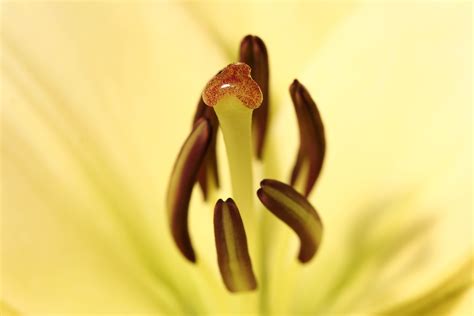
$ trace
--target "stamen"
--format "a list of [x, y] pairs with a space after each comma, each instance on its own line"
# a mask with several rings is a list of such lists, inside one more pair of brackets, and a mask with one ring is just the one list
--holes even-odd
[[300, 145], [296, 162], [291, 175], [291, 184], [293, 187], [297, 183], [304, 183], [301, 192], [306, 196], [308, 196], [320, 174], [324, 159], [326, 147], [325, 134], [323, 124], [319, 112], [315, 103], [308, 92], [305, 87], [295, 79], [290, 88], [290, 92], [295, 109], [298, 121], [300, 134]]
[[316, 253], [321, 242], [322, 234], [322, 223], [319, 216], [316, 211], [303, 195], [299, 194], [294, 188], [279, 181], [266, 179], [261, 182], [261, 187], [257, 192], [260, 201], [265, 205], [267, 209], [288, 225], [298, 236], [300, 240], [300, 249], [298, 257], [300, 262], [305, 263], [311, 260]]
[[260, 87], [263, 95], [263, 100], [261, 106], [253, 112], [252, 124], [254, 140], [254, 147], [255, 153], [258, 159], [262, 158], [263, 149], [267, 127], [269, 98], [269, 67], [267, 50], [263, 41], [258, 36], [247, 35], [242, 41], [240, 47], [240, 61], [248, 64], [251, 68], [251, 75]]
[[167, 195], [167, 206], [169, 223], [174, 241], [184, 256], [191, 262], [195, 262], [196, 258], [189, 235], [187, 221], [189, 204], [193, 187], [197, 180], [198, 172], [202, 165], [205, 156], [211, 141], [212, 128], [208, 120], [202, 117], [194, 126], [193, 130], [183, 145], [175, 163], [170, 179]]
[[244, 226], [237, 207], [233, 200], [229, 198], [225, 202], [219, 199], [215, 206], [214, 217], [214, 223], [215, 239], [219, 269], [225, 285], [229, 291], [234, 292], [250, 291], [256, 289], [257, 284], [249, 254]]
[[200, 118], [205, 118], [209, 121], [211, 128], [211, 141], [203, 163], [198, 175], [198, 181], [203, 194], [204, 200], [207, 201], [209, 192], [215, 188], [219, 188], [219, 180], [216, 149], [217, 141], [217, 134], [219, 125], [217, 117], [213, 108], [206, 106], [201, 96], [194, 118], [193, 123], [194, 125]]

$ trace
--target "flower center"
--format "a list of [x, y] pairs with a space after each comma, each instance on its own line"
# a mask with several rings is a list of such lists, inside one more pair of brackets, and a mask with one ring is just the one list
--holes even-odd
[[[268, 55], [263, 41], [256, 36], [246, 36], [242, 42], [240, 54], [242, 62], [228, 65], [209, 81], [204, 90], [196, 112], [193, 129], [177, 158], [171, 177], [167, 198], [167, 204], [171, 231], [177, 247], [189, 261], [195, 262], [196, 258], [188, 231], [187, 217], [193, 186], [199, 181], [205, 200], [213, 188], [220, 186], [217, 169], [216, 136], [219, 127], [223, 134], [230, 172], [232, 188], [232, 198], [218, 200], [214, 208], [214, 230], [219, 269], [225, 285], [230, 292], [256, 290], [257, 284], [248, 249], [247, 236], [251, 244], [258, 243], [261, 232], [258, 228], [259, 221], [255, 201], [257, 195], [264, 207], [294, 230], [300, 241], [299, 262], [306, 263], [313, 258], [320, 246], [322, 234], [322, 223], [315, 209], [306, 199], [320, 174], [325, 152], [324, 130], [316, 105], [305, 88], [296, 79], [291, 86], [290, 91], [297, 115], [300, 132], [300, 147], [290, 180], [290, 185], [276, 180], [266, 179], [261, 182], [258, 191], [254, 183], [252, 164], [252, 139], [255, 143], [254, 151], [257, 159], [263, 160], [263, 150], [267, 127], [269, 86], [268, 81]], [[301, 188], [301, 194], [293, 186], [297, 185]]]

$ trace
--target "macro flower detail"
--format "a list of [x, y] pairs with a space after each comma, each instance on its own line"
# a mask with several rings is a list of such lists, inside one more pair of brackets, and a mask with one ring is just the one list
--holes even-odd
[[[55, 315], [316, 315], [417, 315], [459, 316], [474, 314], [472, 213], [472, 4], [462, 1], [311, 1], [194, 1], [4, 1], [0, 6], [2, 20], [0, 85], [2, 146], [0, 249], [0, 316]], [[295, 191], [309, 201], [323, 223], [320, 243], [315, 229], [305, 240], [319, 245], [312, 259], [303, 264], [298, 257], [305, 243], [282, 217], [291, 200], [287, 195], [277, 208], [269, 208], [258, 198], [273, 180], [288, 186], [281, 192]], [[202, 100], [203, 89], [218, 70], [233, 62], [246, 63], [262, 94], [262, 105], [251, 110], [235, 97], [225, 97], [212, 108]], [[322, 149], [314, 119], [305, 123], [298, 116], [292, 90], [304, 107], [312, 104], [291, 85], [296, 77], [310, 94], [324, 124], [324, 156], [320, 173], [307, 196], [308, 176], [317, 174], [318, 164], [313, 155]], [[228, 208], [215, 212], [216, 201], [228, 206], [231, 198], [238, 212], [247, 247], [238, 239], [230, 216], [215, 224], [214, 215], [237, 215]], [[227, 222], [232, 230], [227, 237], [214, 231]], [[229, 254], [248, 254], [247, 260], [229, 261]], [[290, 181], [300, 153], [302, 158], [295, 181]], [[301, 204], [291, 209], [311, 218]], [[259, 70], [269, 62], [271, 79]], [[306, 230], [321, 223], [304, 221]], [[309, 141], [303, 141], [300, 132], [302, 125]]]
[[[173, 188], [169, 190], [171, 201], [180, 201], [171, 212], [170, 223], [174, 239], [179, 249], [189, 261], [195, 262], [195, 255], [192, 248], [187, 227], [187, 216], [191, 194], [190, 189], [197, 180], [200, 184], [204, 199], [208, 198], [207, 182], [210, 178], [217, 184], [218, 174], [217, 169], [216, 138], [217, 128], [221, 127], [227, 153], [232, 185], [232, 198], [217, 201], [214, 213], [214, 226], [218, 263], [223, 281], [229, 291], [239, 292], [257, 289], [257, 282], [253, 270], [247, 243], [246, 227], [250, 234], [250, 241], [257, 241], [260, 232], [257, 228], [262, 217], [254, 202], [256, 194], [264, 206], [294, 230], [300, 239], [301, 245], [298, 260], [303, 263], [310, 261], [316, 253], [321, 242], [322, 226], [319, 216], [308, 200], [291, 186], [275, 180], [266, 179], [261, 182], [261, 188], [255, 193], [252, 160], [252, 149], [257, 159], [261, 159], [264, 138], [267, 127], [268, 101], [264, 99], [268, 94], [268, 57], [264, 43], [259, 37], [248, 35], [241, 42], [240, 59], [251, 63], [254, 68], [243, 62], [230, 64], [215, 75], [206, 85], [194, 117], [195, 126], [179, 155], [172, 176], [171, 186], [180, 181], [185, 186], [181, 197], [174, 196], [179, 189]], [[308, 180], [304, 191], [307, 196], [319, 174], [324, 156], [324, 133], [320, 116], [315, 104], [304, 87], [296, 79], [290, 89], [300, 126], [301, 142], [296, 173], [301, 172]], [[197, 133], [195, 125], [204, 122], [208, 123], [208, 130]], [[187, 147], [196, 148], [196, 160], [191, 159], [192, 150]], [[258, 114], [254, 114], [264, 103], [266, 108]], [[252, 147], [252, 139], [257, 143], [256, 147]], [[198, 138], [195, 134], [202, 135], [203, 139]], [[243, 212], [243, 221], [239, 209]], [[186, 162], [191, 165], [186, 169]], [[305, 169], [306, 162], [310, 166]], [[195, 174], [199, 169], [199, 177]], [[171, 202], [168, 207], [175, 206]], [[208, 108], [204, 108], [203, 102]]]

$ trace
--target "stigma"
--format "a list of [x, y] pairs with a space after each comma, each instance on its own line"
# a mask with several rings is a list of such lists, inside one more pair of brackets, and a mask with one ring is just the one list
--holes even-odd
[[210, 107], [214, 107], [223, 97], [230, 96], [234, 96], [241, 101], [243, 105], [250, 109], [256, 109], [262, 104], [263, 98], [262, 92], [257, 82], [252, 79], [250, 66], [240, 62], [231, 64], [223, 69], [214, 77], [207, 84], [202, 94], [203, 101]]

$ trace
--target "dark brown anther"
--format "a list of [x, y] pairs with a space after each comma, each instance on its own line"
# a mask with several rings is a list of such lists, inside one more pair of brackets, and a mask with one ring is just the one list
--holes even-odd
[[229, 198], [225, 202], [219, 199], [216, 204], [214, 214], [214, 225], [215, 239], [219, 269], [226, 288], [231, 292], [237, 292], [250, 291], [257, 288], [257, 282], [253, 271], [248, 249], [247, 240], [242, 220], [237, 206], [233, 200]]
[[300, 132], [300, 145], [295, 165], [292, 172], [291, 179], [291, 185], [293, 186], [298, 182], [303, 183], [304, 187], [302, 192], [305, 196], [309, 195], [314, 185], [320, 174], [325, 156], [326, 145], [324, 129], [320, 114], [315, 103], [306, 88], [295, 79], [290, 88], [290, 92], [296, 113]]
[[193, 187], [197, 180], [198, 173], [202, 165], [211, 141], [212, 129], [208, 119], [202, 118], [196, 122], [191, 133], [183, 145], [174, 165], [168, 188], [167, 197], [167, 207], [169, 223], [174, 241], [181, 252], [190, 262], [196, 262], [196, 257], [191, 242], [188, 229], [188, 209]]
[[198, 174], [198, 181], [203, 194], [204, 200], [207, 201], [209, 190], [211, 189], [209, 183], [213, 182], [217, 189], [219, 186], [219, 180], [217, 158], [216, 148], [217, 142], [217, 135], [219, 124], [217, 117], [213, 108], [207, 106], [201, 98], [200, 98], [194, 118], [193, 123], [194, 125], [199, 119], [203, 118], [207, 119], [211, 127], [211, 140], [208, 150]]
[[316, 253], [320, 245], [322, 236], [322, 223], [319, 216], [314, 208], [303, 195], [299, 193], [292, 187], [279, 181], [266, 179], [261, 182], [261, 187], [257, 192], [258, 197], [268, 210], [288, 225], [298, 236], [300, 240], [300, 251], [298, 257], [300, 262], [305, 263], [311, 260]]
[[263, 95], [263, 101], [260, 107], [254, 110], [252, 120], [255, 152], [258, 159], [262, 158], [263, 149], [267, 127], [269, 100], [269, 67], [267, 50], [263, 41], [258, 36], [247, 35], [242, 41], [240, 47], [240, 61], [248, 64], [251, 68], [251, 75], [258, 84], [259, 85]]

